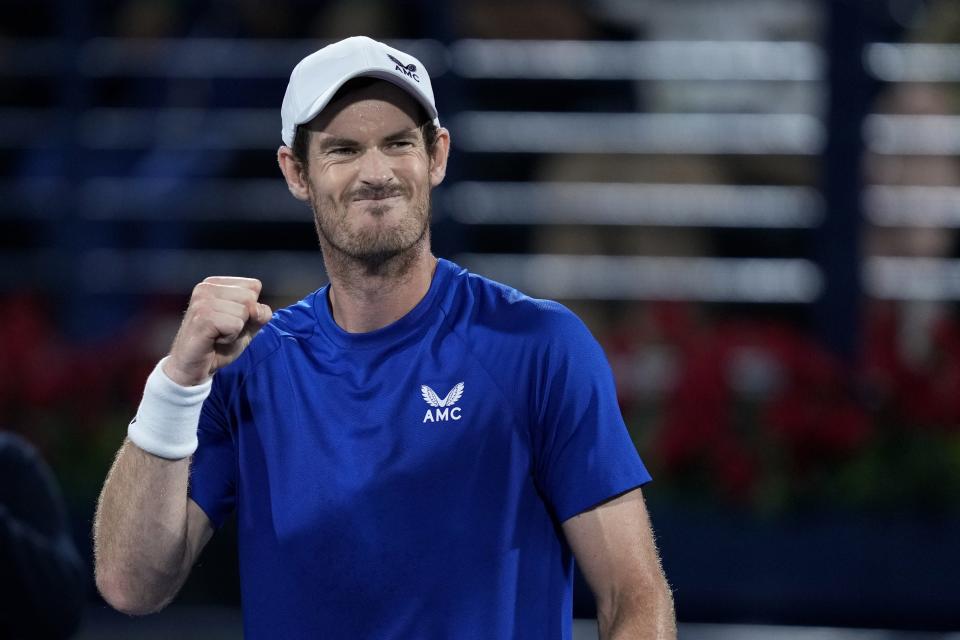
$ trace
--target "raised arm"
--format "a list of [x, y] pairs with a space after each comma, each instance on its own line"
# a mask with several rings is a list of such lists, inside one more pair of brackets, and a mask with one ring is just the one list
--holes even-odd
[[148, 379], [143, 402], [108, 475], [101, 494], [94, 523], [95, 572], [97, 588], [112, 607], [129, 614], [145, 614], [159, 610], [168, 604], [180, 589], [200, 551], [212, 535], [212, 525], [204, 512], [187, 496], [190, 456], [196, 448], [200, 406], [209, 391], [210, 379], [216, 371], [236, 359], [271, 316], [270, 307], [259, 303], [260, 281], [247, 278], [210, 277], [196, 287], [170, 353]]
[[649, 519], [641, 492], [638, 488], [571, 518], [563, 523], [563, 530], [578, 563], [596, 599], [601, 640], [674, 640], [677, 636], [672, 596], [660, 564]]

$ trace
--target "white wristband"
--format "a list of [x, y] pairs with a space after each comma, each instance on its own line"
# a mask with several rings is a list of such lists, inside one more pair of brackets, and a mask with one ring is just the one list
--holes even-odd
[[181, 459], [193, 454], [198, 446], [197, 431], [202, 405], [211, 390], [212, 378], [199, 385], [184, 387], [171, 380], [162, 370], [162, 366], [169, 356], [160, 361], [148, 377], [142, 400], [136, 415], [128, 426], [128, 436], [132, 442], [142, 449], [154, 455], [169, 459]]

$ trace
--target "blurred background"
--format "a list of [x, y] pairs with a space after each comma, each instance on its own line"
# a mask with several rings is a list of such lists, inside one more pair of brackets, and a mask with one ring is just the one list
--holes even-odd
[[[272, 307], [287, 305], [326, 283], [309, 210], [289, 196], [274, 160], [280, 141], [279, 107], [290, 70], [303, 56], [342, 36], [368, 34], [418, 56], [432, 76], [442, 122], [452, 133], [453, 152], [446, 182], [433, 193], [433, 252], [538, 297], [557, 298], [581, 316], [604, 347], [615, 372], [624, 418], [655, 480], [646, 492], [684, 638], [943, 638], [960, 627], [960, 268], [956, 231], [960, 224], [960, 8], [956, 0], [460, 0], [433, 2], [260, 0], [5, 0], [0, 43], [0, 430], [20, 436], [51, 469], [62, 498], [50, 498], [81, 563], [81, 587], [49, 591], [47, 605], [63, 604], [64, 631], [80, 638], [240, 637], [235, 531], [229, 524], [215, 536], [175, 605], [161, 614], [134, 621], [108, 610], [93, 588], [90, 532], [96, 497], [153, 365], [166, 352], [194, 284], [210, 273], [259, 277]], [[575, 605], [577, 617], [593, 616], [591, 594], [580, 583]], [[9, 485], [14, 466], [0, 470]]]

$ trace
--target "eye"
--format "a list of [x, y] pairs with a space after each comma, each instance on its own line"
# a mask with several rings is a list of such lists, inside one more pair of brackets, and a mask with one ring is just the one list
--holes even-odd
[[351, 147], [334, 147], [329, 150], [328, 153], [335, 156], [347, 156], [352, 155], [355, 151], [355, 149]]
[[399, 141], [394, 141], [389, 144], [389, 147], [395, 149], [405, 149], [409, 148], [413, 146], [413, 142], [409, 140], [397, 140]]

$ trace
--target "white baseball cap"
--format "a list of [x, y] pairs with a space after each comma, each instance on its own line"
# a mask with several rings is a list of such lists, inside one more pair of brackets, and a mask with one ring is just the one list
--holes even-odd
[[409, 92], [425, 109], [429, 117], [439, 126], [439, 121], [430, 79], [423, 64], [414, 57], [365, 36], [355, 36], [331, 44], [302, 59], [292, 71], [283, 100], [281, 109], [282, 127], [282, 141], [292, 147], [297, 126], [309, 121], [319, 114], [342, 85], [352, 78], [363, 76], [375, 77], [391, 82]]

